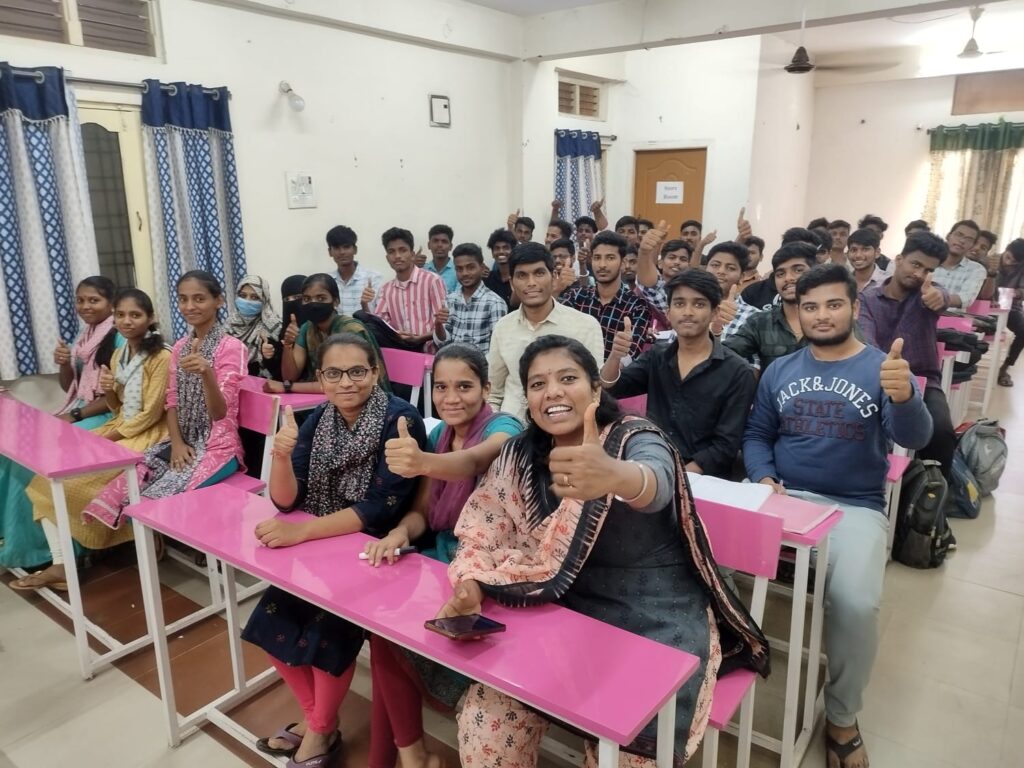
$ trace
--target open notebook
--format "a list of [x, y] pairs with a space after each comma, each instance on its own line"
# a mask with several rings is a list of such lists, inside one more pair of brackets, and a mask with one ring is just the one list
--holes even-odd
[[775, 494], [770, 486], [757, 483], [738, 483], [710, 476], [686, 473], [695, 499], [709, 501], [742, 509], [777, 515], [785, 520], [785, 531], [789, 533], [804, 534], [816, 527], [837, 509], [836, 505], [823, 505], [786, 495]]

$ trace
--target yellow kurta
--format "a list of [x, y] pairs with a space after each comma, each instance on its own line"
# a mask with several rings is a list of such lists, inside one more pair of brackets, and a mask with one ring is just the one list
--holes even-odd
[[[122, 414], [122, 388], [119, 383], [107, 396], [108, 404], [114, 417], [93, 431], [97, 435], [108, 438], [115, 434], [122, 435], [117, 442], [128, 449], [142, 452], [166, 437], [165, 400], [171, 354], [166, 348], [150, 355], [143, 363], [142, 408], [133, 418], [125, 419]], [[132, 525], [124, 525], [115, 531], [98, 522], [83, 523], [81, 513], [85, 506], [120, 472], [109, 471], [70, 479], [63, 482], [72, 534], [75, 540], [89, 549], [108, 548], [132, 540]], [[33, 506], [33, 518], [38, 521], [45, 518], [56, 523], [55, 513], [49, 481], [37, 475], [29, 485], [26, 492]], [[114, 351], [110, 369], [117, 371], [123, 353], [128, 347], [123, 347]]]

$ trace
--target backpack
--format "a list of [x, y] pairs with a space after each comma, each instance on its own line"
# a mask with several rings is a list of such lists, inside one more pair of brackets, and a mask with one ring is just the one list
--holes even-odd
[[981, 504], [981, 495], [975, 478], [962, 454], [956, 450], [952, 461], [949, 478], [949, 485], [946, 503], [946, 517], [975, 519], [979, 516]]
[[937, 461], [914, 459], [909, 465], [903, 478], [892, 553], [894, 559], [908, 566], [925, 569], [941, 565], [955, 540], [949, 528], [944, 511], [947, 486], [941, 472], [941, 466]]
[[1005, 430], [998, 426], [998, 421], [984, 418], [969, 424], [961, 425], [957, 430], [960, 437], [956, 452], [962, 455], [967, 466], [971, 471], [976, 481], [981, 496], [988, 496], [996, 489], [1006, 465], [1008, 451], [1005, 439]]

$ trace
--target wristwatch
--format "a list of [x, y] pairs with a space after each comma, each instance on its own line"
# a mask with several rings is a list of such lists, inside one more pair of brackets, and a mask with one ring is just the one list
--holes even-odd
[[74, 422], [80, 422], [83, 418], [82, 408], [77, 407], [70, 410], [70, 414]]
[[287, 379], [282, 382], [285, 393], [291, 393], [292, 391], [293, 383]]

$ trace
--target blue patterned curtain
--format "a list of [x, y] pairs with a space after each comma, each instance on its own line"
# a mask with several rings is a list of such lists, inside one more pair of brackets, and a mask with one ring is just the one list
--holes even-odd
[[54, 67], [14, 68], [0, 61], [0, 267], [0, 380], [38, 373], [54, 373], [53, 350], [60, 339], [70, 344], [79, 332], [79, 321], [75, 309], [74, 289], [78, 281], [99, 271], [79, 122], [73, 96], [65, 82], [63, 70]]
[[230, 297], [236, 290], [235, 280], [247, 274], [235, 156], [228, 107], [229, 94], [226, 88], [211, 89], [183, 83], [163, 84], [153, 79], [144, 82], [142, 109], [145, 161], [152, 229], [152, 244], [156, 282], [155, 305], [164, 328], [171, 328], [176, 338], [184, 335], [188, 327], [176, 308], [176, 282], [182, 274], [195, 268], [209, 271], [219, 279]]
[[593, 132], [566, 130], [555, 130], [555, 196], [562, 204], [562, 217], [572, 223], [580, 216], [589, 214], [592, 203], [603, 198], [601, 174], [601, 146], [599, 133]]

